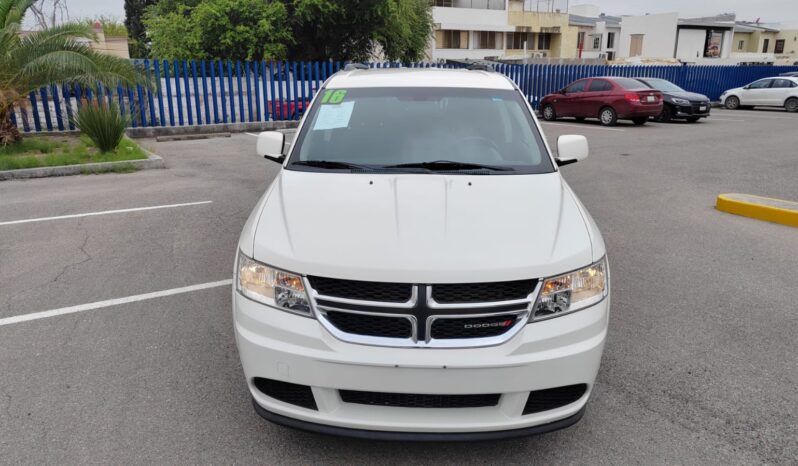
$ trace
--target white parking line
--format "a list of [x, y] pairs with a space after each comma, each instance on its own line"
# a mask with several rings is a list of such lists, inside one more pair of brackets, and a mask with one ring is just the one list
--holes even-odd
[[0, 319], [0, 326], [4, 326], [24, 322], [42, 319], [109, 307], [129, 303], [153, 299], [168, 296], [230, 285], [232, 284], [232, 279], [217, 281], [148, 293], [78, 305], [51, 310], [32, 313], [9, 317]]
[[551, 122], [543, 121], [542, 124], [546, 124], [550, 125], [561, 126], [575, 127], [579, 128], [600, 130], [622, 132], [626, 129], [613, 128], [609, 128], [594, 126], [563, 123]]
[[68, 215], [49, 217], [35, 218], [1, 222], [0, 221], [0, 226], [36, 222], [74, 218], [112, 214], [161, 209], [189, 206], [208, 204], [214, 202], [209, 200], [208, 201], [204, 201], [185, 203], [153, 206], [125, 209], [102, 211]]
[[256, 134], [247, 132], [244, 134], [249, 135], [254, 137], [258, 137], [258, 134]]
[[710, 117], [712, 121], [725, 121], [744, 122], [748, 120], [736, 119], [721, 118], [715, 117]]

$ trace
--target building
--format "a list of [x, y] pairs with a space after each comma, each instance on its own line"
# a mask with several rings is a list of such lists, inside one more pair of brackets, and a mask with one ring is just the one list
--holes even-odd
[[603, 58], [609, 61], [614, 60], [617, 54], [617, 45], [619, 41], [621, 30], [621, 18], [596, 13], [596, 16], [589, 16], [570, 14], [569, 23], [571, 27], [578, 26], [577, 39], [578, 58]]
[[577, 58], [579, 51], [577, 42], [579, 31], [586, 32], [594, 30], [592, 25], [580, 26], [570, 26], [568, 13], [556, 7], [558, 2], [568, 5], [565, 0], [433, 0], [432, 12], [435, 32], [428, 51], [428, 57], [435, 61], [443, 59], [478, 59], [493, 58], [512, 59], [535, 58]]
[[492, 57], [499, 57], [504, 54], [506, 41], [509, 37], [512, 46], [514, 27], [508, 24], [507, 7], [508, 0], [433, 0], [432, 14], [435, 29], [428, 56], [435, 61], [446, 59], [480, 59]]
[[677, 13], [665, 13], [663, 14], [636, 16], [626, 16], [621, 18], [621, 35], [618, 58], [634, 58], [654, 60], [668, 60], [677, 59], [682, 62], [691, 63], [703, 63], [719, 59], [730, 58], [735, 24], [733, 15], [722, 15], [711, 17], [680, 19]]
[[730, 57], [732, 50], [732, 42], [735, 25], [735, 15], [719, 15], [718, 16], [687, 19], [678, 19], [677, 24], [677, 32], [675, 54], [674, 56], [682, 62], [706, 62], [715, 59], [726, 59]]

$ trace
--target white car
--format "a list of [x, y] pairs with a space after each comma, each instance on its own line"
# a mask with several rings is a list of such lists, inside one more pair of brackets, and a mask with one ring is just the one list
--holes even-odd
[[310, 106], [286, 155], [282, 132], [261, 132], [257, 142], [257, 153], [284, 165], [245, 223], [238, 246], [232, 297], [236, 342], [256, 412], [272, 422], [306, 430], [364, 438], [418, 440], [476, 440], [527, 435], [559, 429], [576, 423], [584, 413], [597, 374], [607, 334], [610, 309], [609, 269], [602, 235], [557, 168], [586, 158], [589, 146], [584, 136], [560, 136], [557, 157], [553, 157], [528, 102], [509, 79], [492, 71], [419, 69], [362, 69], [352, 66], [330, 77]]
[[798, 77], [781, 76], [761, 79], [742, 87], [726, 90], [720, 97], [721, 103], [728, 109], [750, 108], [756, 106], [782, 107], [791, 112], [798, 112]]

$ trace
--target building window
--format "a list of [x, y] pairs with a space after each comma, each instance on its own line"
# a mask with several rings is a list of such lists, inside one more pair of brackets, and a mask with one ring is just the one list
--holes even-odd
[[785, 41], [784, 39], [779, 39], [775, 41], [775, 46], [774, 53], [779, 54], [784, 53]]
[[436, 30], [436, 44], [438, 49], [468, 49], [468, 31], [452, 30]]
[[765, 39], [764, 38], [763, 43], [762, 53], [766, 53], [768, 52], [769, 44], [770, 40], [769, 39]]
[[613, 61], [615, 58], [615, 52], [611, 51], [608, 51], [607, 54], [607, 60], [609, 61]]
[[613, 32], [608, 32], [607, 39], [607, 48], [609, 49], [613, 49], [614, 47], [615, 37], [615, 33]]
[[507, 41], [507, 49], [514, 49], [519, 50], [524, 48], [524, 42], [526, 42], [527, 49], [534, 49], [534, 37], [532, 33], [510, 32], [512, 33], [507, 33], [506, 39]]
[[453, 5], [453, 0], [432, 0], [432, 6], [437, 7], [452, 7]]
[[476, 38], [475, 49], [502, 49], [501, 41], [501, 37], [500, 33], [495, 32], [491, 31], [480, 31], [476, 33]]
[[740, 40], [738, 43], [738, 50], [743, 50], [744, 48], [745, 42], [744, 40]]
[[600, 35], [596, 36], [595, 35], [593, 42], [593, 50], [600, 50], [601, 46], [601, 39], [602, 39]]
[[721, 54], [723, 35], [721, 31], [708, 30], [706, 34], [706, 39], [704, 53], [704, 57], [709, 58], [719, 58]]
[[[551, 47], [551, 33], [538, 33], [538, 50], [549, 50]], [[584, 34], [583, 32], [579, 34]]]

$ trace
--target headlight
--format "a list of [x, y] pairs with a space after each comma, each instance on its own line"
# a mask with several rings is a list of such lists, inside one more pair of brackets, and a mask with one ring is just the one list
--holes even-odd
[[301, 276], [273, 268], [250, 258], [239, 252], [237, 267], [236, 289], [243, 295], [253, 300], [275, 308], [307, 316], [311, 315], [308, 297]]
[[531, 317], [531, 321], [541, 320], [573, 312], [590, 306], [602, 300], [608, 294], [608, 271], [605, 257], [598, 262], [577, 271], [555, 277], [545, 279]]
[[677, 98], [673, 98], [672, 101], [674, 104], [681, 105], [690, 105], [690, 101], [685, 99]]

